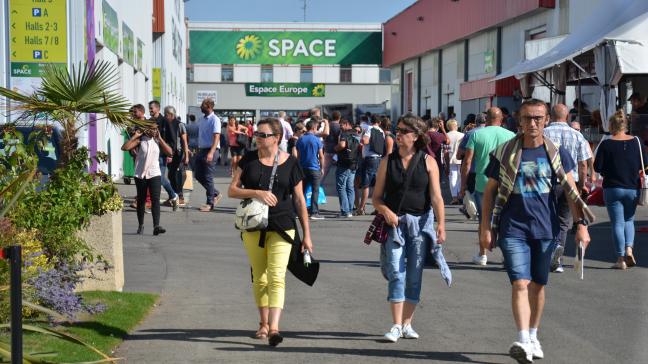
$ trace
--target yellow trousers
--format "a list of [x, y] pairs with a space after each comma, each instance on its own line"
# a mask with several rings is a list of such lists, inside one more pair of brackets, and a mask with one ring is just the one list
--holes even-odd
[[[285, 277], [292, 245], [275, 232], [266, 232], [266, 239], [264, 247], [259, 247], [259, 242], [260, 232], [242, 232], [243, 243], [247, 253], [252, 270], [253, 287], [253, 291], [257, 307], [283, 308], [285, 297]], [[285, 231], [290, 237], [294, 237], [295, 231], [293, 230]]]

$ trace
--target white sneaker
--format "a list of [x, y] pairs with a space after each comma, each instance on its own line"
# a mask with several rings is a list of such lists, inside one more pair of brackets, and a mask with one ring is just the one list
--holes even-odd
[[544, 357], [544, 353], [542, 349], [542, 347], [538, 339], [531, 339], [531, 343], [533, 344], [533, 358], [536, 359], [543, 359]]
[[514, 342], [509, 350], [509, 355], [519, 363], [522, 364], [529, 364], [533, 362], [533, 355], [534, 345], [530, 342], [526, 343]]
[[393, 325], [389, 332], [387, 332], [384, 336], [385, 339], [394, 343], [395, 343], [399, 340], [398, 339], [402, 337], [402, 329], [401, 325]]
[[484, 266], [488, 265], [487, 264], [488, 259], [487, 255], [477, 255], [473, 257], [472, 262], [477, 265]]
[[419, 334], [412, 328], [411, 324], [407, 324], [403, 326], [402, 331], [402, 336], [407, 339], [417, 339], [419, 338]]

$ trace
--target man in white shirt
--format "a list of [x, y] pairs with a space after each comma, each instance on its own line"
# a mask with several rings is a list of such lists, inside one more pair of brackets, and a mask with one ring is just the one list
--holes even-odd
[[288, 141], [292, 138], [293, 134], [292, 126], [285, 119], [286, 115], [286, 111], [280, 111], [278, 114], [278, 119], [280, 122], [283, 128], [283, 137], [280, 143], [279, 147], [281, 151], [287, 152], [287, 149]]
[[[363, 145], [362, 152], [363, 161], [362, 161], [360, 177], [360, 191], [361, 197], [356, 211], [356, 215], [365, 215], [365, 206], [369, 196], [369, 189], [375, 185], [375, 180], [379, 164], [385, 150], [374, 150], [373, 145], [375, 144], [372, 138], [380, 138], [382, 135], [382, 144], [384, 149], [385, 143], [385, 138], [384, 131], [379, 127], [379, 118], [373, 118], [369, 127], [362, 133], [361, 144]], [[371, 132], [375, 130], [378, 132]]]
[[221, 120], [213, 113], [214, 101], [210, 98], [205, 98], [201, 105], [201, 110], [204, 115], [199, 122], [199, 140], [198, 151], [195, 162], [194, 172], [196, 180], [206, 189], [206, 204], [201, 207], [199, 211], [206, 212], [213, 210], [215, 205], [220, 201], [221, 195], [219, 191], [215, 188], [213, 179], [214, 177], [213, 163], [218, 157], [217, 153], [219, 148], [221, 128]]

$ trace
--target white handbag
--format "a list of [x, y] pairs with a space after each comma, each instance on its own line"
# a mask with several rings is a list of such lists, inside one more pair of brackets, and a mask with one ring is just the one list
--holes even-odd
[[471, 219], [474, 219], [477, 215], [478, 212], [477, 209], [474, 197], [469, 191], [466, 191], [464, 196], [463, 203], [466, 210]]
[[639, 150], [641, 161], [641, 165], [642, 169], [640, 173], [640, 177], [641, 177], [640, 181], [641, 185], [640, 193], [638, 201], [638, 205], [643, 206], [648, 206], [648, 178], [646, 178], [645, 170], [645, 166], [643, 158], [643, 151], [641, 143], [638, 137], [634, 137], [637, 141], [639, 146]]
[[[256, 231], [266, 229], [268, 225], [269, 206], [263, 202], [255, 198], [248, 198], [241, 201], [235, 213], [235, 226], [238, 230], [251, 231]], [[277, 154], [274, 161], [268, 190], [272, 192], [272, 189], [278, 165], [279, 153]]]

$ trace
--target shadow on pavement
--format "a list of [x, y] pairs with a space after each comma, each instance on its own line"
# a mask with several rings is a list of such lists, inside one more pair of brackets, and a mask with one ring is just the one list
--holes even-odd
[[[593, 261], [608, 262], [611, 266], [617, 261], [612, 233], [612, 225], [608, 222], [591, 225], [589, 230], [592, 241], [586, 250], [585, 263], [589, 260]], [[644, 232], [640, 232], [637, 228], [648, 225], [648, 221], [635, 221], [636, 232], [633, 253], [637, 262], [638, 267], [648, 268], [648, 249], [645, 248], [645, 243], [648, 238], [648, 234]], [[565, 255], [575, 257], [575, 252], [574, 235], [570, 233], [567, 238], [567, 242], [565, 251]]]
[[[245, 345], [245, 347], [235, 347], [215, 348], [214, 350], [233, 352], [256, 352], [261, 351], [312, 354], [339, 355], [352, 355], [366, 357], [378, 357], [382, 358], [391, 357], [397, 359], [424, 359], [450, 362], [494, 364], [501, 362], [490, 362], [482, 360], [474, 360], [467, 356], [471, 355], [503, 356], [508, 357], [508, 355], [502, 353], [456, 352], [413, 351], [408, 351], [392, 349], [368, 349], [317, 347], [290, 347], [290, 342], [286, 342], [278, 347], [271, 347], [266, 344], [253, 344], [231, 341], [217, 341], [222, 344]], [[285, 338], [290, 341], [291, 336], [286, 335]], [[384, 345], [393, 345], [392, 343], [386, 344]]]

